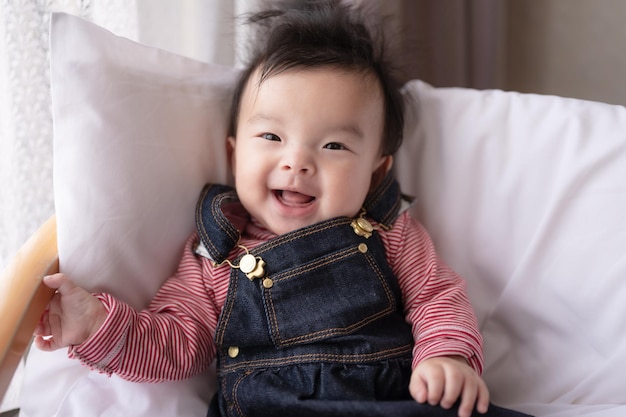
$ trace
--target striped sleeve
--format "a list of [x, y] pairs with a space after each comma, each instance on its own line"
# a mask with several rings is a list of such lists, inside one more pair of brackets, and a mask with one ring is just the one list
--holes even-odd
[[110, 375], [114, 373], [125, 379], [136, 382], [155, 382], [184, 379], [201, 372], [210, 365], [215, 356], [216, 348], [213, 339], [221, 307], [228, 289], [228, 270], [213, 268], [209, 260], [196, 256], [193, 251], [198, 240], [195, 234], [186, 243], [183, 257], [176, 273], [166, 281], [146, 310], [139, 312], [108, 294], [97, 294], [108, 313], [107, 319], [97, 333], [80, 345], [69, 347], [69, 356], [78, 359], [91, 368]]
[[407, 322], [411, 324], [415, 343], [413, 354], [413, 369], [424, 359], [433, 357], [458, 355], [464, 357], [473, 368], [480, 374], [483, 366], [482, 339], [473, 309], [465, 292], [465, 283], [460, 276], [443, 263], [435, 251], [432, 241], [424, 227], [411, 218], [408, 212], [402, 213], [391, 230], [381, 233], [392, 269], [396, 275], [403, 294], [403, 301]]

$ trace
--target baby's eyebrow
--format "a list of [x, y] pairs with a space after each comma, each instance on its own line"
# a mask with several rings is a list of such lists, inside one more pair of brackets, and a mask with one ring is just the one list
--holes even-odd
[[262, 113], [257, 113], [253, 115], [246, 121], [250, 124], [261, 121], [272, 121], [276, 122], [282, 120], [278, 117], [277, 117]]
[[340, 134], [346, 135], [349, 137], [359, 140], [365, 136], [363, 131], [356, 125], [348, 123], [349, 124], [331, 125], [325, 129], [325, 134], [330, 136]]
[[361, 129], [354, 125], [345, 125], [341, 126], [337, 126], [329, 130], [339, 132], [344, 132], [350, 134], [351, 136], [355, 136], [358, 138], [363, 138], [364, 134]]

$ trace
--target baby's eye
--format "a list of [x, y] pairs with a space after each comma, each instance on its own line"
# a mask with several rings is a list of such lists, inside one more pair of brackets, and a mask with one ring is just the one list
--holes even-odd
[[340, 143], [334, 142], [332, 142], [327, 144], [323, 147], [326, 149], [337, 150], [342, 150], [346, 149], [345, 146]]
[[280, 137], [272, 133], [264, 133], [259, 136], [267, 140], [274, 141], [279, 141], [281, 140]]

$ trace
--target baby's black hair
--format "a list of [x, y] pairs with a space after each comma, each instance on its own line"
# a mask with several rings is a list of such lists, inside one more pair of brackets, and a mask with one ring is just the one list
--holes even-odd
[[392, 155], [399, 147], [402, 141], [404, 119], [403, 114], [403, 100], [399, 89], [401, 84], [394, 78], [392, 68], [384, 52], [384, 45], [382, 31], [376, 31], [367, 21], [357, 7], [338, 0], [301, 0], [291, 1], [271, 2], [275, 6], [247, 17], [247, 22], [253, 25], [256, 30], [252, 34], [255, 41], [248, 61], [235, 88], [231, 112], [230, 135], [235, 136], [243, 90], [252, 74], [259, 68], [261, 82], [272, 76], [294, 68], [316, 68], [331, 67], [364, 74], [372, 74], [380, 85], [384, 102], [384, 133], [382, 149], [384, 155]]

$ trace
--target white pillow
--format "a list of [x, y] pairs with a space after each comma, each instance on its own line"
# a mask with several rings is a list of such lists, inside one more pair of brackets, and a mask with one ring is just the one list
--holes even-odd
[[588, 409], [603, 416], [626, 416], [626, 398], [623, 386], [623, 372], [626, 367], [626, 115], [625, 107], [559, 97], [454, 88], [434, 88], [415, 80], [404, 88], [409, 109], [405, 142], [396, 159], [403, 190], [418, 197], [413, 210], [431, 234], [441, 256], [468, 281], [468, 291], [476, 309], [485, 342], [485, 377], [495, 402], [542, 415], [582, 415]]
[[200, 63], [154, 48], [149, 48], [116, 36], [88, 22], [66, 14], [54, 14], [51, 28], [51, 77], [54, 125], [54, 192], [61, 268], [75, 280], [91, 289], [119, 292], [118, 296], [136, 307], [146, 306], [163, 280], [174, 272], [182, 253], [182, 246], [194, 228], [195, 203], [206, 181], [227, 181], [226, 137], [231, 93], [237, 71], [231, 68]]
[[[174, 272], [182, 253], [182, 247], [194, 228], [195, 203], [205, 182], [229, 182], [225, 147], [230, 99], [237, 73], [234, 69], [201, 63], [129, 41], [88, 22], [66, 14], [53, 14], [51, 26], [51, 76], [54, 128], [54, 176], [60, 269], [88, 290], [110, 292], [136, 307], [145, 306], [166, 278]], [[55, 412], [60, 416], [113, 414], [130, 415], [149, 414], [156, 416], [205, 416], [213, 379], [203, 376], [187, 381], [163, 384], [132, 384], [118, 379], [91, 374], [77, 362], [66, 359], [66, 351], [47, 354], [33, 349], [28, 362], [21, 404], [22, 416], [50, 415]], [[133, 397], [133, 403], [114, 400]]]

